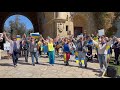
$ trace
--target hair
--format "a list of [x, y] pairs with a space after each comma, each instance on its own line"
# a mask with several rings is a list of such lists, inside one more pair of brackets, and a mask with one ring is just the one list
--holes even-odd
[[14, 35], [12, 38], [12, 40], [17, 39]]
[[48, 40], [53, 43], [53, 39], [51, 38]]

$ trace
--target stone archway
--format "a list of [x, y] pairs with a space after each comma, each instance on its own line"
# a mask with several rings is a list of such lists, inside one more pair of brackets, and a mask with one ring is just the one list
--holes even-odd
[[[19, 14], [20, 15], [26, 16], [32, 23], [34, 28], [34, 32], [40, 32], [40, 34], [43, 34], [42, 23], [41, 19], [42, 21], [41, 16], [45, 14], [44, 13], [34, 12], [0, 12], [0, 33], [2, 33], [3, 32], [4, 24], [8, 17], [12, 16], [13, 15]], [[0, 46], [2, 50], [3, 48], [3, 43], [5, 42], [0, 42]], [[43, 36], [44, 38], [44, 35]]]
[[[4, 26], [4, 24], [8, 17], [12, 16], [12, 15], [19, 14], [19, 15], [23, 15], [26, 16], [32, 23], [34, 28], [34, 30], [35, 32], [42, 32], [42, 29], [40, 28], [40, 26], [38, 21], [38, 15], [37, 12], [0, 12], [0, 32], [2, 32]], [[41, 29], [41, 30], [40, 29]]]

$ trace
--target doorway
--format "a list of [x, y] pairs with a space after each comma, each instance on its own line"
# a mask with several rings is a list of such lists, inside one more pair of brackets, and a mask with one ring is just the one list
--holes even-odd
[[74, 27], [74, 37], [76, 37], [82, 33], [83, 33], [83, 27]]

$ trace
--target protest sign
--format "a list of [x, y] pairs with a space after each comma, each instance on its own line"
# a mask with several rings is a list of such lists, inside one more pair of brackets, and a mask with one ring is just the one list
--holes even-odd
[[98, 30], [98, 35], [100, 36], [105, 35], [104, 29], [100, 29], [102, 30]]
[[5, 51], [10, 50], [10, 44], [11, 43], [7, 42], [5, 43], [4, 44], [4, 49]]

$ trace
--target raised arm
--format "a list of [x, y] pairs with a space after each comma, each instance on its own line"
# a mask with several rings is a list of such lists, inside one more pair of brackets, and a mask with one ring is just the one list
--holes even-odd
[[11, 40], [7, 37], [6, 32], [3, 32], [3, 34], [5, 38], [8, 42], [11, 42]]
[[92, 37], [89, 38], [93, 41], [93, 45], [94, 43], [96, 47], [97, 46], [98, 48], [98, 42], [96, 42], [96, 41], [92, 39]]

